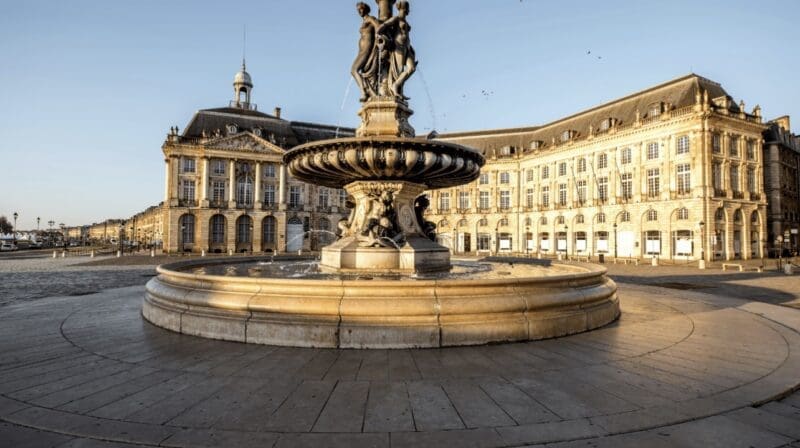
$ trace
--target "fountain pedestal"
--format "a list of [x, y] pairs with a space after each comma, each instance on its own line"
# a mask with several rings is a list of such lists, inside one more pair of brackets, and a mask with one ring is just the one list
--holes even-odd
[[415, 202], [425, 189], [425, 185], [402, 181], [355, 181], [343, 187], [354, 200], [354, 206], [349, 219], [339, 224], [343, 237], [335, 243], [322, 249], [321, 265], [324, 270], [340, 272], [357, 271], [364, 273], [416, 273], [445, 271], [450, 268], [450, 250], [430, 240], [426, 231], [430, 224], [421, 220], [422, 207]]
[[408, 121], [413, 112], [406, 103], [392, 99], [386, 98], [376, 98], [365, 103], [359, 112], [361, 119], [361, 124], [355, 133], [359, 137], [382, 136], [392, 136], [406, 138], [413, 138], [415, 135], [415, 131]]

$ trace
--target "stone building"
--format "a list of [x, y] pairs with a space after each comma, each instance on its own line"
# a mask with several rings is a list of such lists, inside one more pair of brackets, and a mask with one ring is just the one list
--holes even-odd
[[[767, 197], [768, 207], [767, 221], [768, 227], [768, 240], [769, 247], [782, 247], [793, 251], [798, 249], [798, 229], [800, 229], [800, 137], [791, 133], [790, 120], [788, 116], [784, 116], [768, 123], [769, 127], [764, 133], [764, 140], [765, 192]], [[777, 237], [781, 237], [780, 243]]]
[[152, 206], [128, 219], [125, 222], [124, 231], [123, 235], [126, 241], [135, 242], [139, 248], [148, 248], [152, 247], [157, 248], [161, 247], [163, 243], [163, 225], [164, 209], [163, 203], [156, 206]]
[[162, 148], [165, 158], [166, 180], [163, 208], [163, 247], [165, 252], [208, 252], [212, 253], [273, 252], [315, 250], [333, 241], [337, 222], [346, 215], [344, 191], [309, 185], [293, 179], [282, 164], [282, 157], [285, 151], [299, 144], [317, 140], [353, 136], [354, 130], [325, 125], [284, 120], [278, 107], [271, 115], [259, 111], [251, 101], [253, 83], [244, 65], [233, 81], [234, 99], [225, 107], [197, 111], [182, 134], [172, 128]]
[[747, 113], [743, 102], [738, 103], [716, 82], [691, 74], [541, 126], [445, 134], [438, 138], [479, 149], [488, 157], [479, 180], [463, 187], [429, 192], [432, 205], [426, 218], [437, 224], [440, 242], [458, 253], [529, 253], [594, 257], [601, 254], [612, 257], [659, 258], [680, 261], [722, 259], [762, 257], [766, 240], [766, 200], [763, 183], [762, 133], [767, 127], [762, 122], [759, 106]]

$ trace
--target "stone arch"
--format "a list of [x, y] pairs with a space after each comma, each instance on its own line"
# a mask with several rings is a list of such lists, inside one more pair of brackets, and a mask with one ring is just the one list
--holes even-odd
[[219, 253], [226, 251], [227, 243], [227, 218], [221, 214], [214, 214], [209, 220], [209, 231], [208, 235], [209, 241], [209, 248], [210, 252]]

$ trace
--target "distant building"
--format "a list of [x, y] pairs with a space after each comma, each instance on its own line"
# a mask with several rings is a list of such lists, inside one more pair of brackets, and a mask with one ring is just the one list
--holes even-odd
[[[769, 122], [769, 127], [764, 133], [764, 141], [765, 188], [768, 204], [768, 242], [771, 247], [782, 246], [791, 250], [797, 250], [799, 244], [798, 233], [800, 226], [800, 137], [791, 133], [790, 120], [788, 115]], [[783, 241], [776, 244], [779, 235]]]
[[162, 222], [163, 247], [166, 252], [276, 252], [318, 249], [334, 240], [337, 221], [346, 216], [344, 191], [309, 185], [295, 180], [290, 176], [282, 162], [283, 153], [296, 145], [312, 141], [354, 135], [354, 130], [319, 124], [289, 121], [282, 118], [280, 107], [271, 114], [261, 113], [251, 101], [253, 83], [243, 64], [242, 70], [234, 76], [234, 100], [226, 107], [197, 111], [182, 134], [173, 127], [162, 148], [165, 158], [166, 180]]
[[609, 256], [681, 260], [712, 259], [752, 258], [762, 256], [766, 235], [766, 199], [763, 186], [762, 124], [760, 108], [747, 112], [743, 103], [737, 104], [719, 84], [692, 74], [541, 126], [445, 134], [438, 138], [479, 149], [488, 157], [479, 179], [470, 185], [430, 192], [432, 207], [426, 219], [437, 222], [440, 242], [457, 252], [563, 254], [573, 256]]

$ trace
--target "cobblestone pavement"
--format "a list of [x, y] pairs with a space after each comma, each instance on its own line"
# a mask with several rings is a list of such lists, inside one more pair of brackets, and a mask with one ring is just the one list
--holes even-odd
[[600, 330], [549, 341], [429, 350], [334, 350], [285, 348], [220, 342], [176, 334], [152, 326], [140, 318], [143, 287], [133, 286], [80, 297], [55, 297], [12, 303], [0, 309], [0, 446], [26, 447], [216, 446], [231, 447], [359, 446], [380, 447], [434, 446], [663, 447], [780, 447], [800, 441], [800, 396], [791, 394], [800, 381], [800, 311], [762, 303], [681, 290], [621, 283], [622, 319]]
[[88, 257], [60, 258], [36, 257], [23, 259], [15, 258], [0, 258], [0, 307], [21, 300], [25, 301], [55, 296], [76, 296], [96, 293], [105, 289], [145, 284], [155, 273], [155, 265], [135, 266], [102, 266], [92, 267], [80, 266], [88, 261]]

